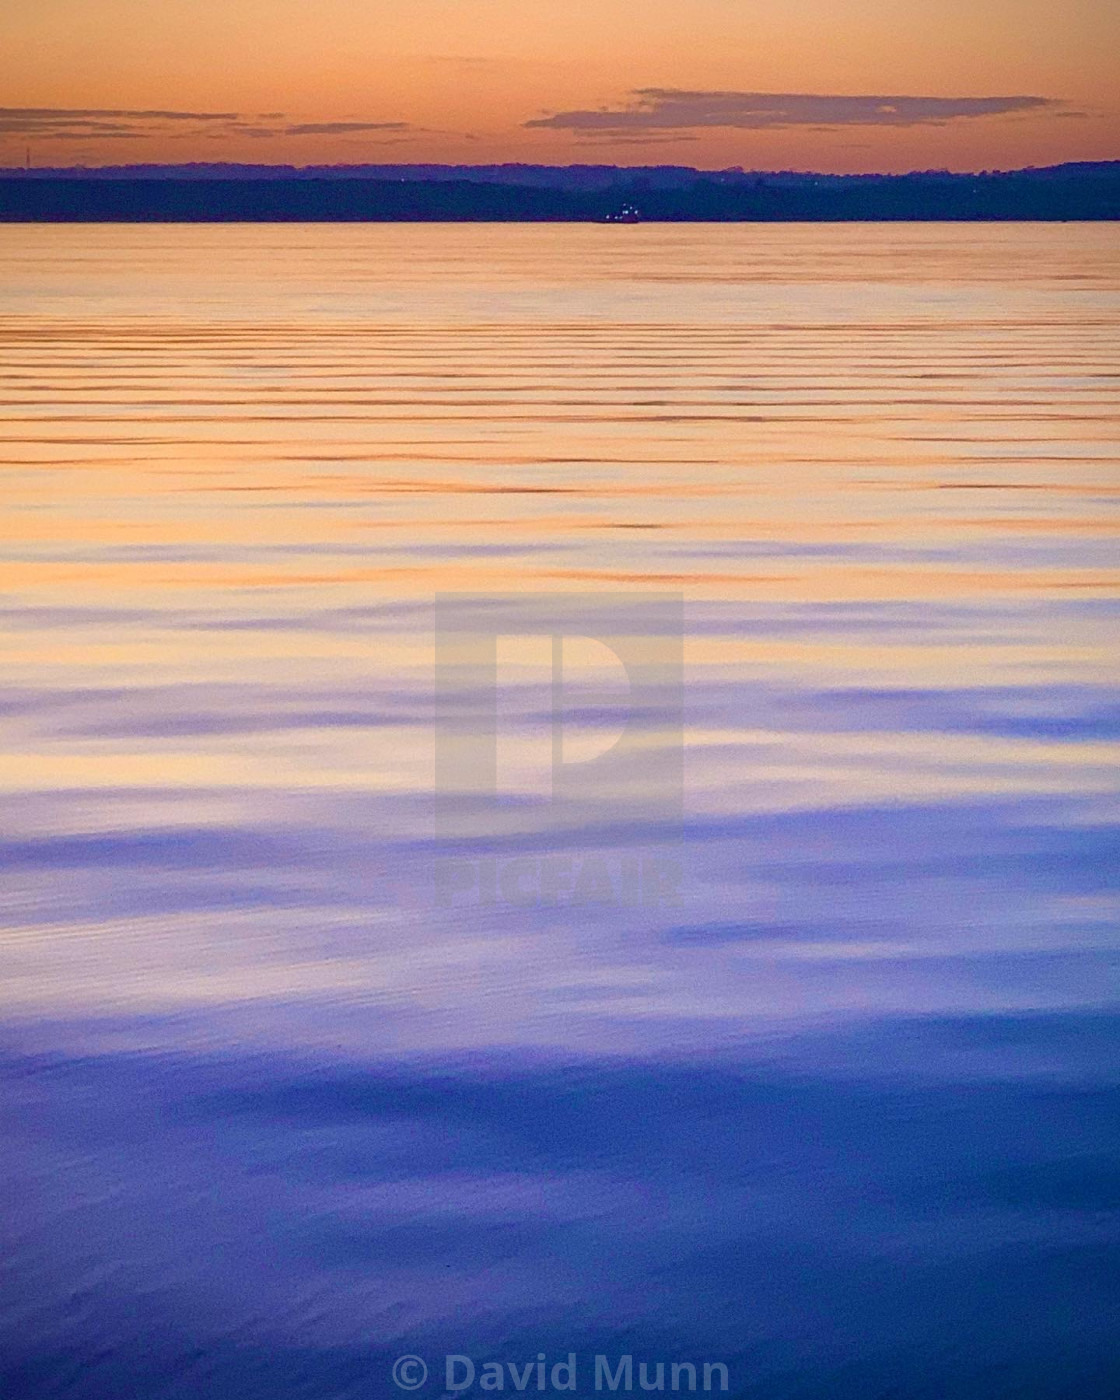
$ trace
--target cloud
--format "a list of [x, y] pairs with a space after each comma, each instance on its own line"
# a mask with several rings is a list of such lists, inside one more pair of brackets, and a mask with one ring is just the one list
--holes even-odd
[[860, 96], [713, 91], [709, 92], [656, 88], [633, 90], [631, 103], [622, 109], [574, 110], [560, 112], [527, 121], [524, 127], [575, 131], [582, 134], [710, 128], [762, 129], [807, 126], [827, 129], [839, 126], [891, 126], [940, 125], [953, 120], [1035, 111], [1061, 105], [1054, 99], [1032, 96], [951, 98], [910, 96]]
[[169, 127], [210, 127], [236, 121], [237, 113], [177, 111], [161, 109], [133, 110], [113, 109], [0, 108], [0, 135], [57, 140], [81, 140], [93, 138], [146, 136]]
[[580, 132], [581, 137], [589, 142], [600, 142], [614, 146], [621, 145], [643, 145], [676, 144], [683, 142], [691, 142], [700, 139], [696, 134], [685, 130], [665, 131], [615, 131], [604, 129]]
[[269, 138], [314, 135], [347, 135], [382, 132], [396, 134], [411, 130], [409, 123], [397, 121], [349, 121], [291, 122], [284, 113], [270, 113], [249, 120], [234, 112], [203, 112], [156, 109], [133, 110], [110, 109], [0, 108], [0, 136], [57, 141], [83, 141], [109, 139], [142, 139], [155, 137], [204, 138], [241, 137]]
[[402, 132], [410, 129], [408, 123], [399, 121], [383, 122], [333, 121], [335, 122], [302, 123], [289, 125], [274, 133], [289, 136], [347, 134], [382, 131], [389, 132]]
[[508, 61], [490, 56], [470, 55], [425, 55], [423, 62], [440, 65], [448, 65], [465, 69], [484, 70], [507, 66]]
[[156, 119], [172, 121], [224, 121], [236, 119], [237, 114], [229, 112], [211, 113], [154, 109], [147, 110], [117, 109], [0, 108], [0, 120], [19, 120], [57, 122], [69, 122], [74, 120], [107, 118]]

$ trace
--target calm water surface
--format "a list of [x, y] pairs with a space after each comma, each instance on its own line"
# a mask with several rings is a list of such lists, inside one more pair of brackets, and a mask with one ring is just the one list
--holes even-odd
[[[1120, 1138], [1116, 951], [1118, 230], [1113, 226], [450, 226], [0, 227], [0, 693], [2, 818], [0, 1087], [6, 1203], [0, 1223], [0, 1374], [11, 1396], [84, 1400], [388, 1396], [394, 1355], [426, 1356], [438, 1397], [445, 1351], [516, 1362], [578, 1353], [580, 1393], [592, 1389], [592, 1355], [725, 1361], [734, 1393], [762, 1399], [1115, 1396], [1120, 1386]], [[679, 901], [439, 902], [431, 869], [445, 855], [538, 856], [555, 839], [577, 861], [657, 849], [664, 834], [599, 809], [557, 839], [540, 829], [550, 655], [524, 640], [499, 653], [502, 787], [516, 816], [501, 833], [438, 840], [433, 829], [433, 595], [670, 590], [685, 597], [685, 872]], [[569, 737], [592, 753], [609, 720], [592, 704], [573, 713]]]

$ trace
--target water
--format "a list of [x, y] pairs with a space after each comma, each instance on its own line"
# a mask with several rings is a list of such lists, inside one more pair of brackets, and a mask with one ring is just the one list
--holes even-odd
[[[1120, 1384], [1117, 1266], [1116, 697], [1116, 367], [1120, 236], [1112, 225], [671, 226], [0, 227], [4, 875], [0, 901], [5, 1208], [0, 1234], [0, 1377], [18, 1398], [389, 1396], [395, 1355], [424, 1355], [438, 1396], [446, 1351], [505, 1362], [579, 1355], [579, 1391], [593, 1393], [592, 1356], [726, 1362], [731, 1392], [752, 1397], [1106, 1397]], [[661, 850], [665, 834], [601, 803], [574, 830], [541, 835], [550, 654], [523, 640], [499, 656], [503, 830], [438, 840], [433, 827], [432, 597], [439, 593], [616, 595], [684, 594], [684, 874], [679, 902], [436, 899], [431, 874], [443, 855], [537, 860], [555, 846], [577, 861]], [[590, 755], [610, 719], [589, 703], [565, 736]], [[592, 652], [570, 657], [574, 687], [608, 665]]]

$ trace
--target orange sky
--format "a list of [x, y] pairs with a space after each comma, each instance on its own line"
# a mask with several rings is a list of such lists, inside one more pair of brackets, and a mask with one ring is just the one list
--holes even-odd
[[681, 0], [380, 0], [4, 0], [0, 13], [0, 163], [21, 165], [28, 145], [36, 165], [202, 160], [308, 163], [330, 162], [489, 161], [660, 163], [840, 171], [942, 167], [973, 169], [1120, 157], [1120, 6], [1113, 0]]

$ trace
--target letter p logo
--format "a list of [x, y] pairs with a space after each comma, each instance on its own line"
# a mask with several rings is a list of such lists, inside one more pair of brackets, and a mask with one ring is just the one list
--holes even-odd
[[[596, 828], [611, 828], [620, 842], [675, 839], [683, 816], [683, 596], [669, 593], [546, 593], [538, 594], [441, 594], [436, 597], [436, 785], [437, 837], [449, 843], [550, 835], [535, 847], [594, 842]], [[540, 728], [547, 723], [550, 739], [551, 792], [545, 799], [499, 784], [498, 742]], [[548, 639], [551, 664], [547, 687], [499, 677], [499, 645], [526, 638]], [[573, 665], [571, 658], [587, 654], [586, 641], [615, 670], [614, 684], [604, 684], [600, 668]]]

